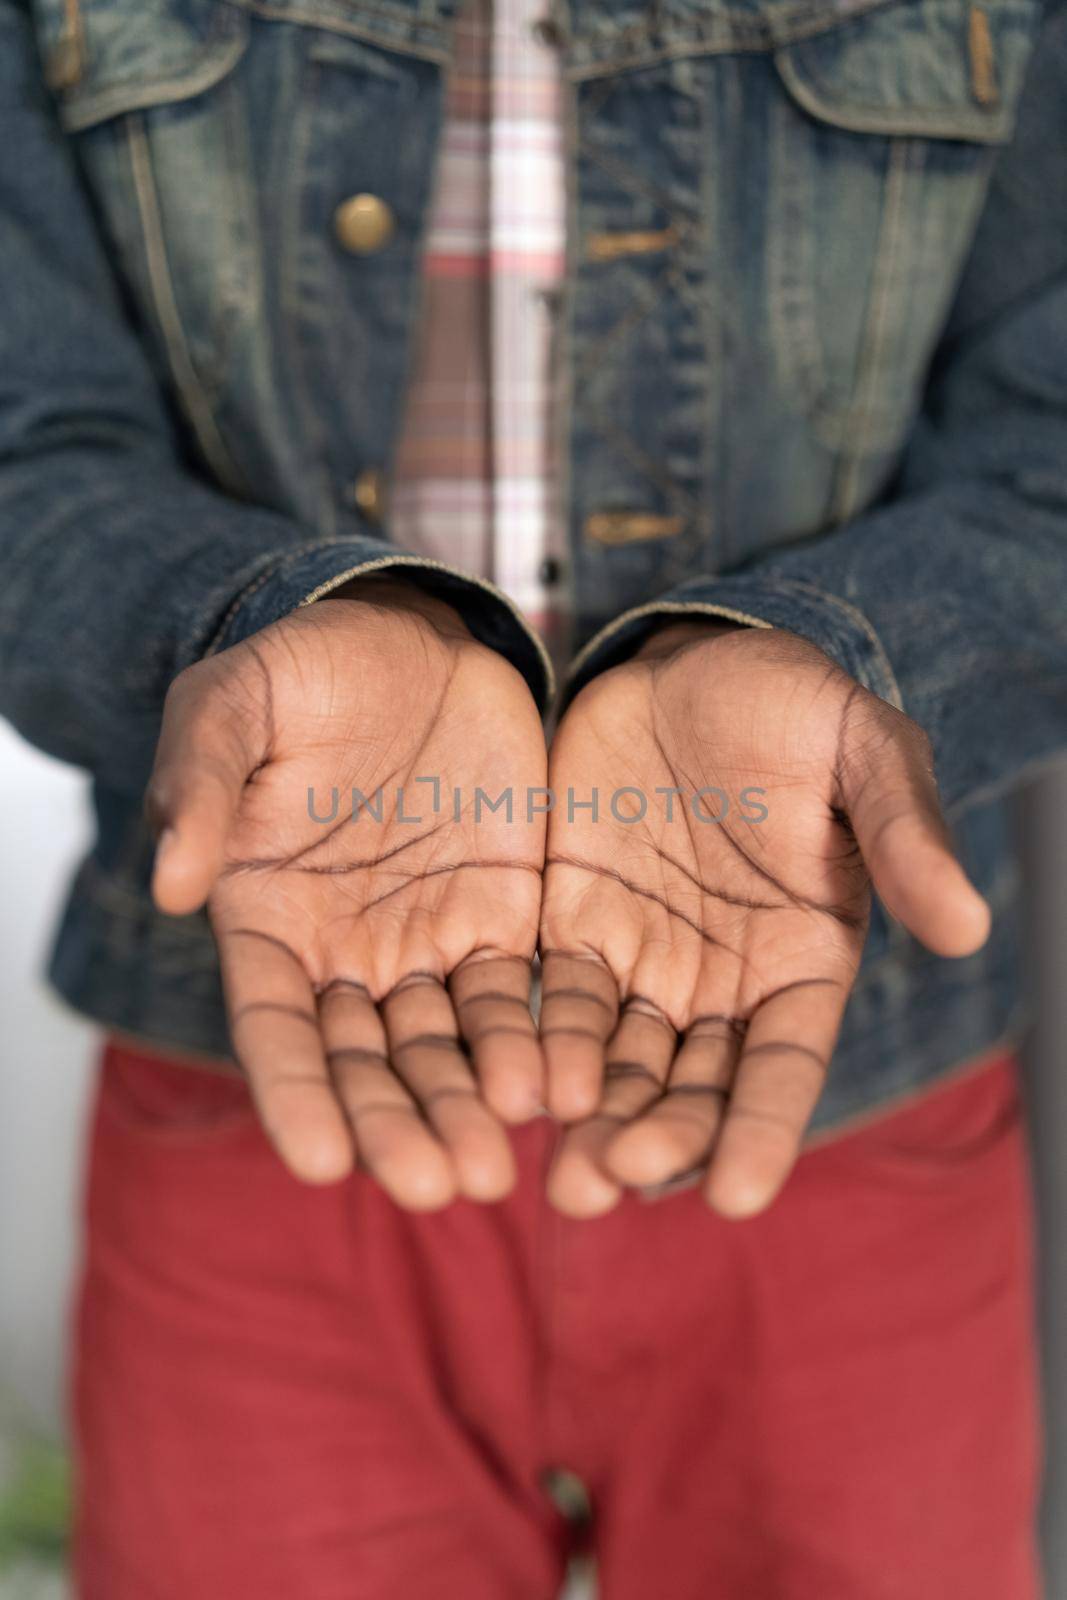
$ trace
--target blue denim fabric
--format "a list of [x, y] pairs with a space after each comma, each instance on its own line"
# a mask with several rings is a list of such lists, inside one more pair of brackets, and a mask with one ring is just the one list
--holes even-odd
[[[566, 81], [569, 258], [560, 329], [566, 396], [557, 418], [578, 652], [566, 692], [627, 653], [664, 613], [699, 611], [797, 631], [928, 728], [962, 856], [997, 913], [990, 946], [964, 963], [932, 958], [878, 912], [816, 1124], [829, 1127], [918, 1086], [1019, 1028], [1015, 870], [1003, 794], [1065, 743], [1067, 696], [1067, 23], [1032, 0], [554, 0]], [[389, 469], [399, 430], [417, 312], [420, 249], [435, 170], [454, 0], [0, 0], [0, 707], [33, 742], [92, 771], [100, 835], [72, 890], [51, 976], [71, 1003], [112, 1026], [190, 1050], [228, 1050], [214, 950], [205, 920], [159, 917], [146, 894], [152, 847], [139, 811], [166, 685], [185, 664], [251, 634], [357, 569], [404, 557], [359, 509], [349, 487], [364, 468]], [[457, 604], [478, 636], [512, 658], [543, 703], [552, 692], [542, 649], [505, 598], [483, 582], [427, 564], [418, 579]], [[397, 219], [389, 244], [372, 255], [346, 255], [333, 234], [334, 208], [358, 191], [383, 196]]]

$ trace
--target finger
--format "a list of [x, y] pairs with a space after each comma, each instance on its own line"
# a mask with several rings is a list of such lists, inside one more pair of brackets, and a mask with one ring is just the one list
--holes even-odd
[[426, 1120], [436, 1132], [450, 1157], [460, 1193], [472, 1199], [487, 1201], [501, 1198], [514, 1184], [515, 1168], [511, 1148], [504, 1130], [482, 1100], [460, 1040], [456, 1018], [447, 990], [435, 975], [416, 972], [403, 979], [382, 1002], [390, 1059], [396, 1072], [414, 1096]]
[[635, 1117], [662, 1095], [678, 1045], [678, 1033], [658, 1004], [643, 996], [630, 996], [623, 1007], [619, 1022], [607, 1046], [601, 1110], [622, 1120]]
[[160, 909], [175, 916], [190, 913], [203, 905], [223, 865], [226, 840], [248, 776], [260, 757], [249, 743], [249, 729], [216, 712], [208, 695], [176, 685], [168, 695], [153, 769], [146, 792], [145, 809], [159, 835], [152, 881], [152, 895]]
[[456, 1182], [450, 1160], [421, 1115], [418, 1106], [389, 1063], [385, 1027], [367, 989], [352, 980], [336, 979], [325, 987], [317, 1000], [329, 1072], [354, 1134], [357, 1152], [364, 1166], [398, 1204], [410, 1210], [435, 1210], [454, 1199]]
[[595, 1115], [567, 1130], [550, 1172], [547, 1193], [554, 1207], [575, 1218], [600, 1215], [617, 1203], [621, 1192], [617, 1175], [609, 1167], [606, 1157], [614, 1139], [627, 1124], [661, 1096], [677, 1043], [677, 1032], [657, 1006], [643, 997], [632, 997], [623, 1009], [620, 1021], [607, 1047], [601, 1105]]
[[566, 1122], [589, 1116], [596, 1110], [602, 1087], [605, 1045], [613, 1033], [618, 1017], [618, 987], [606, 964], [598, 956], [551, 951], [543, 954], [540, 1034], [545, 1056], [548, 1107], [554, 1116]]
[[974, 953], [987, 939], [991, 920], [989, 905], [970, 882], [958, 860], [939, 803], [928, 741], [917, 726], [895, 712], [895, 720], [873, 750], [869, 745], [844, 764], [841, 784], [844, 803], [873, 884], [888, 911], [925, 945], [940, 956], [961, 957]]
[[767, 1207], [782, 1187], [799, 1154], [803, 1136], [822, 1089], [843, 1013], [848, 985], [829, 978], [792, 982], [764, 1000], [751, 1017], [711, 1158], [706, 1190], [709, 1203], [724, 1215], [739, 1218], [751, 1216]]
[[695, 1018], [688, 1029], [670, 1072], [665, 1093], [650, 1106], [645, 1114], [619, 1131], [609, 1147], [606, 1159], [609, 1170], [624, 1183], [641, 1187], [664, 1184], [681, 1178], [708, 1159], [722, 1120], [724, 1106], [735, 1072], [744, 1027], [727, 1015], [708, 1015]]
[[352, 1170], [355, 1156], [352, 1135], [330, 1081], [311, 983], [296, 953], [275, 936], [254, 929], [237, 927], [218, 934], [220, 962], [235, 1055], [247, 1075], [261, 1122], [284, 1163], [298, 1177], [312, 1184], [337, 1181]]
[[565, 1215], [581, 1219], [603, 1215], [617, 1204], [623, 1193], [622, 1186], [604, 1169], [603, 1158], [605, 1146], [619, 1127], [618, 1117], [599, 1113], [564, 1129], [546, 1181], [546, 1196], [551, 1206]]
[[498, 1116], [508, 1123], [525, 1123], [542, 1109], [544, 1098], [544, 1070], [542, 1050], [530, 1008], [531, 965], [525, 958], [477, 950], [456, 968], [449, 981], [449, 989], [460, 1030], [473, 1058], [475, 1074], [486, 1102]]

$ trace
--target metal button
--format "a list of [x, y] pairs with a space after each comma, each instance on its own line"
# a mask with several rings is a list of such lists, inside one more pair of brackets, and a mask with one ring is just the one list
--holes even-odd
[[341, 203], [334, 214], [334, 227], [337, 238], [344, 249], [355, 254], [370, 254], [380, 249], [391, 237], [395, 229], [395, 217], [389, 205], [377, 195], [362, 193], [353, 196]]
[[380, 523], [385, 513], [386, 482], [384, 472], [376, 467], [369, 467], [361, 471], [351, 487], [351, 497], [357, 507], [370, 522]]

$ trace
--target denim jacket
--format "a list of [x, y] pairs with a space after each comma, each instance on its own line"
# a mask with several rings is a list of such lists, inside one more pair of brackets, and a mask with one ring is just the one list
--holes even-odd
[[[564, 394], [556, 422], [579, 649], [564, 692], [623, 656], [665, 613], [707, 613], [801, 633], [931, 733], [943, 795], [966, 867], [995, 907], [995, 932], [983, 952], [957, 963], [931, 957], [878, 910], [816, 1124], [828, 1129], [925, 1084], [1019, 1027], [1015, 867], [1003, 797], [1025, 772], [1056, 754], [1067, 726], [1067, 19], [1036, 0], [552, 0], [549, 18], [567, 82], [568, 266], [559, 322]], [[50, 975], [68, 1001], [107, 1025], [194, 1053], [229, 1051], [215, 953], [205, 918], [173, 920], [154, 912], [146, 889], [153, 848], [140, 808], [167, 684], [183, 666], [246, 637], [355, 573], [393, 562], [461, 609], [475, 635], [510, 657], [543, 704], [553, 694], [545, 652], [509, 601], [489, 584], [396, 550], [383, 506], [356, 492], [368, 472], [387, 478], [401, 419], [456, 0], [0, 0], [0, 709], [37, 745], [92, 772], [99, 829], [59, 929]], [[346, 248], [337, 209], [355, 193], [378, 197], [394, 224], [380, 248]]]

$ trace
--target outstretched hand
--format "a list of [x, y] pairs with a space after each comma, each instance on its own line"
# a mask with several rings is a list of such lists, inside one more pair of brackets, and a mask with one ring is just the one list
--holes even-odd
[[455, 612], [409, 585], [363, 582], [295, 613], [247, 641], [184, 671], [169, 691], [148, 806], [161, 833], [152, 890], [160, 908], [179, 915], [206, 904], [218, 946], [232, 1039], [268, 1135], [293, 1173], [312, 1182], [335, 1181], [360, 1161], [399, 1203], [415, 1209], [441, 1206], [458, 1194], [489, 1201], [507, 1192], [515, 1173], [504, 1122], [521, 1122], [538, 1110], [543, 1096], [541, 1051], [528, 1007], [543, 865], [544, 816], [478, 810], [476, 787], [490, 795], [545, 784], [546, 753], [538, 712], [522, 679], [501, 656], [473, 641]]
[[[548, 822], [525, 798], [545, 782], [546, 755], [538, 712], [522, 680], [498, 654], [475, 643], [451, 608], [403, 584], [379, 580], [344, 590], [181, 674], [169, 693], [148, 803], [161, 832], [153, 889], [160, 908], [179, 915], [207, 904], [219, 949], [232, 1038], [267, 1132], [290, 1169], [308, 1181], [334, 1181], [360, 1161], [401, 1205], [433, 1209], [460, 1195], [491, 1201], [511, 1188], [515, 1167], [505, 1127], [547, 1109], [568, 1125], [548, 1185], [553, 1203], [575, 1216], [609, 1210], [627, 1186], [651, 1189], [701, 1173], [709, 1202], [726, 1215], [747, 1216], [768, 1205], [789, 1175], [821, 1089], [865, 940], [872, 882], [889, 911], [934, 952], [951, 957], [974, 952], [988, 935], [989, 910], [957, 863], [938, 805], [928, 740], [915, 723], [859, 686], [812, 644], [784, 632], [684, 623], [660, 630], [635, 658], [599, 676], [573, 702], [554, 739], [548, 778], [556, 803]], [[539, 1037], [527, 1006], [539, 917], [544, 982]], [[482, 802], [510, 790], [516, 799], [506, 811]]]
[[[701, 1170], [709, 1203], [728, 1216], [750, 1215], [770, 1203], [791, 1170], [824, 1079], [862, 952], [872, 883], [889, 911], [931, 950], [950, 957], [971, 954], [987, 937], [990, 912], [956, 861], [938, 805], [928, 741], [916, 723], [859, 686], [812, 644], [786, 632], [682, 623], [655, 635], [639, 656], [601, 675], [580, 693], [562, 721], [551, 751], [550, 784], [558, 799], [549, 826], [541, 921], [544, 970], [541, 1021], [551, 1111], [571, 1124], [550, 1177], [550, 1196], [563, 1211], [588, 1216], [611, 1208], [626, 1186], [654, 1187]], [[599, 791], [599, 815], [579, 806]]]

